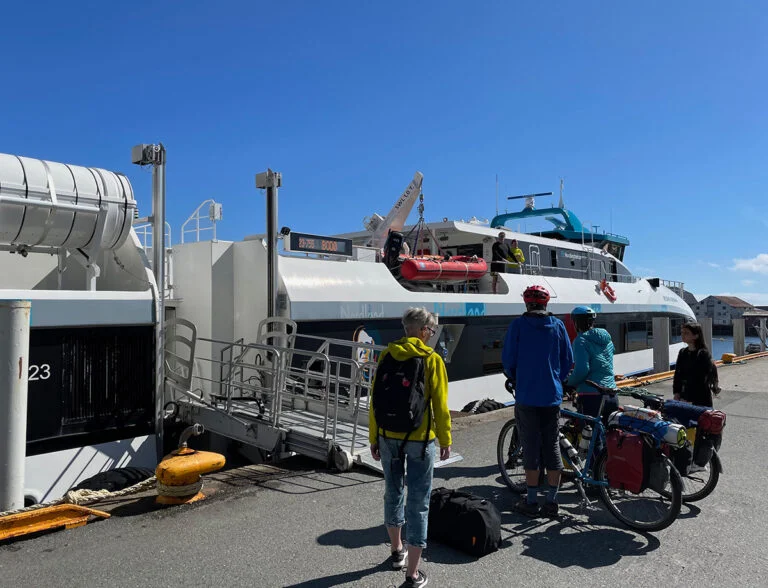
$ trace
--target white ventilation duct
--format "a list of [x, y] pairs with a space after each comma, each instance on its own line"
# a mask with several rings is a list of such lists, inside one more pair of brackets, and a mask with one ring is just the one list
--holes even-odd
[[93, 252], [103, 249], [116, 249], [125, 241], [131, 229], [136, 203], [130, 182], [124, 175], [100, 169], [69, 165], [0, 153], [0, 243], [22, 249], [37, 247], [60, 248]]

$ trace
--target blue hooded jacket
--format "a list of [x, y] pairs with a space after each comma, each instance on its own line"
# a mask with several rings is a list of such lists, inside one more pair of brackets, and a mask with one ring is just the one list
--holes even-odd
[[578, 393], [588, 392], [597, 394], [596, 390], [584, 382], [589, 380], [606, 387], [616, 388], [613, 365], [614, 347], [610, 335], [605, 329], [597, 328], [592, 328], [576, 336], [573, 345], [574, 359], [575, 363], [574, 368], [568, 379], [567, 384], [576, 387]]
[[560, 405], [562, 401], [562, 383], [566, 378], [573, 362], [573, 355], [570, 342], [565, 326], [561, 320], [551, 315], [532, 312], [525, 314], [512, 322], [507, 332], [502, 353], [503, 372], [516, 378], [516, 402], [521, 405], [545, 407]]

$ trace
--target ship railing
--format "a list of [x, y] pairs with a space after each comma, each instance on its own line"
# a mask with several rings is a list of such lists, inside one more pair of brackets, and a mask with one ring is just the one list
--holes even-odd
[[[165, 272], [164, 297], [168, 299], [173, 297], [173, 265], [172, 242], [172, 229], [170, 224], [166, 220], [165, 225], [165, 241], [166, 249], [164, 257], [165, 261]], [[150, 223], [143, 223], [132, 226], [135, 232], [151, 266], [153, 262], [153, 225]]]
[[593, 267], [576, 268], [560, 267], [555, 267], [527, 264], [523, 264], [523, 272], [528, 275], [539, 275], [555, 277], [557, 276], [566, 277], [577, 279], [591, 279], [600, 280], [604, 278], [612, 282], [632, 283], [637, 282], [640, 278], [633, 275], [613, 273], [609, 271], [602, 260], [593, 260], [600, 263], [599, 268]]
[[[340, 418], [352, 424], [352, 437], [344, 436], [344, 442], [349, 441], [349, 451], [353, 454], [356, 446], [359, 422], [366, 422], [371, 383], [376, 366], [376, 361], [359, 362], [351, 357], [341, 357], [318, 351], [245, 342], [241, 339], [234, 342], [201, 337], [197, 339], [199, 346], [220, 350], [209, 357], [199, 354], [194, 359], [194, 373], [188, 390], [173, 389], [185, 397], [242, 422], [247, 418], [258, 419], [276, 428], [291, 427], [283, 418], [285, 410], [305, 410], [316, 415], [322, 424], [319, 428], [322, 437], [336, 443], [339, 436], [338, 425]], [[330, 350], [332, 345], [351, 343], [341, 340], [320, 341], [318, 347]], [[173, 350], [166, 350], [166, 362], [171, 362], [178, 356]], [[304, 336], [313, 339], [323, 339], [318, 337]]]
[[684, 289], [684, 284], [683, 282], [667, 280], [660, 280], [661, 285], [667, 287], [677, 294], [679, 297], [683, 298], [685, 290]]

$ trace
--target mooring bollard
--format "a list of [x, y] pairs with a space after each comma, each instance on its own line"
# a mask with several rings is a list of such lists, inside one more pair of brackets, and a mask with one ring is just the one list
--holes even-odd
[[179, 448], [164, 458], [156, 468], [157, 488], [158, 497], [155, 502], [166, 505], [174, 505], [190, 503], [203, 499], [201, 475], [221, 469], [225, 464], [225, 459], [223, 455], [211, 452], [193, 450], [187, 446], [187, 440], [194, 435], [201, 435], [204, 431], [203, 425], [196, 424], [184, 430], [181, 435]]

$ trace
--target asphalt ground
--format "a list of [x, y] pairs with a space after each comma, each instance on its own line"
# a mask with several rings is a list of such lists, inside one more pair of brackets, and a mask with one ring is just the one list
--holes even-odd
[[[151, 496], [113, 507], [111, 519], [0, 546], [0, 586], [14, 588], [229, 586], [329, 587], [334, 586], [385, 587], [400, 586], [405, 576], [389, 569], [387, 537], [383, 525], [383, 482], [380, 476], [360, 469], [338, 475], [319, 468], [312, 462], [296, 459], [278, 468], [261, 467], [239, 468], [217, 478], [212, 498], [194, 505], [147, 512]], [[500, 482], [495, 455], [497, 435], [509, 410], [475, 419], [456, 419], [455, 446], [465, 460], [437, 470], [434, 485], [465, 489], [491, 499], [501, 512], [503, 545], [500, 550], [479, 560], [432, 541], [426, 550], [423, 567], [435, 587], [525, 586], [768, 586], [768, 531], [765, 492], [768, 483], [768, 359], [720, 368], [722, 392], [715, 406], [727, 412], [728, 418], [721, 454], [725, 472], [712, 496], [683, 508], [677, 522], [659, 533], [641, 534], [625, 528], [602, 507], [582, 513], [574, 491], [566, 487], [561, 494], [562, 520], [531, 520], [512, 511], [517, 498]], [[670, 394], [671, 383], [653, 385], [650, 390]]]

